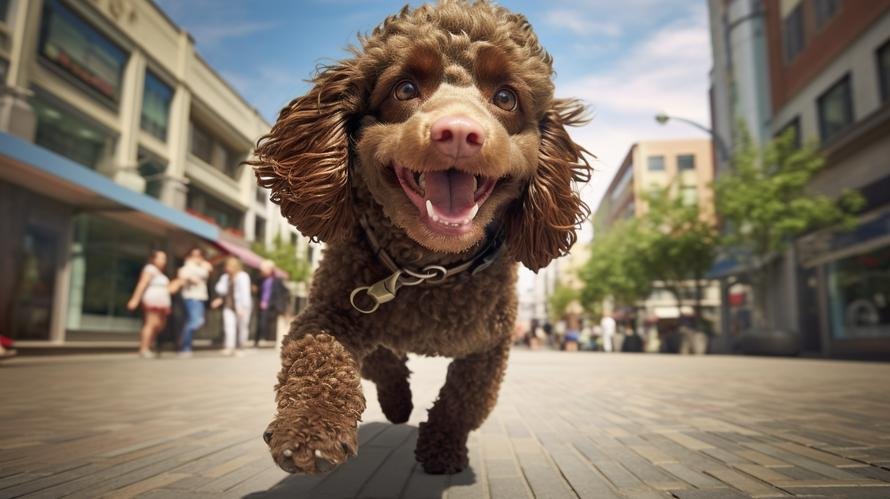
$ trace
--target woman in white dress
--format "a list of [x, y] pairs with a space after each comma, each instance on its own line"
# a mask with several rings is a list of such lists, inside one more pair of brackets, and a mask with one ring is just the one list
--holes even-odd
[[147, 263], [143, 269], [132, 296], [127, 305], [129, 310], [135, 311], [141, 304], [144, 316], [144, 323], [140, 333], [140, 340], [139, 355], [144, 358], [151, 358], [155, 356], [151, 349], [152, 344], [157, 335], [164, 327], [171, 310], [171, 294], [177, 291], [180, 283], [178, 279], [171, 281], [164, 273], [162, 269], [166, 268], [167, 257], [164, 251], [154, 250], [151, 254]]
[[231, 355], [236, 353], [235, 346], [240, 350], [247, 344], [252, 306], [251, 283], [249, 275], [242, 269], [242, 265], [239, 259], [235, 257], [228, 257], [225, 262], [225, 271], [219, 279], [215, 287], [215, 291], [218, 297], [212, 302], [213, 309], [223, 305], [224, 344], [223, 355]]

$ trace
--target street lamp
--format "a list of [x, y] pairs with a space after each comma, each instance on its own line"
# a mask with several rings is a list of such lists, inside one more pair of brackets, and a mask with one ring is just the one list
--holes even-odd
[[660, 112], [653, 118], [661, 125], [666, 125], [669, 120], [673, 120], [683, 122], [688, 124], [705, 132], [711, 136], [715, 143], [719, 158], [723, 162], [729, 162], [730, 159], [729, 148], [720, 136], [713, 130], [697, 122], [684, 118], [667, 115], [665, 112]]

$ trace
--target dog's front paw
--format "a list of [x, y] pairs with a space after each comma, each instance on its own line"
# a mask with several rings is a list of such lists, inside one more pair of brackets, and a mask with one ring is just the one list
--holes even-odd
[[454, 474], [463, 471], [468, 465], [468, 451], [466, 445], [466, 436], [460, 437], [441, 430], [427, 423], [421, 423], [415, 453], [416, 458], [426, 472], [432, 474]]
[[357, 454], [357, 421], [345, 416], [332, 415], [326, 411], [313, 411], [306, 409], [288, 408], [280, 411], [274, 420], [267, 428], [263, 436], [277, 465], [289, 473], [316, 473], [329, 471]]

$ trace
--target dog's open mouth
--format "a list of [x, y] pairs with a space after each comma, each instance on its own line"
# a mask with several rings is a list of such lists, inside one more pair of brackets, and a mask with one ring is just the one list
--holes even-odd
[[480, 208], [491, 194], [498, 181], [494, 178], [473, 174], [454, 168], [439, 171], [417, 172], [395, 164], [394, 170], [400, 185], [408, 198], [418, 209], [421, 217], [433, 231], [448, 235], [461, 235], [471, 230], [473, 221]]

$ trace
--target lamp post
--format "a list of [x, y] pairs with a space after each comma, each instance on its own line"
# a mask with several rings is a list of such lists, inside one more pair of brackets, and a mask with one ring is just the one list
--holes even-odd
[[670, 116], [664, 112], [660, 112], [655, 117], [656, 122], [664, 126], [670, 120], [680, 121], [699, 129], [710, 135], [714, 141], [720, 161], [728, 163], [730, 159], [729, 148], [720, 136], [713, 130], [699, 123], [685, 118]]

